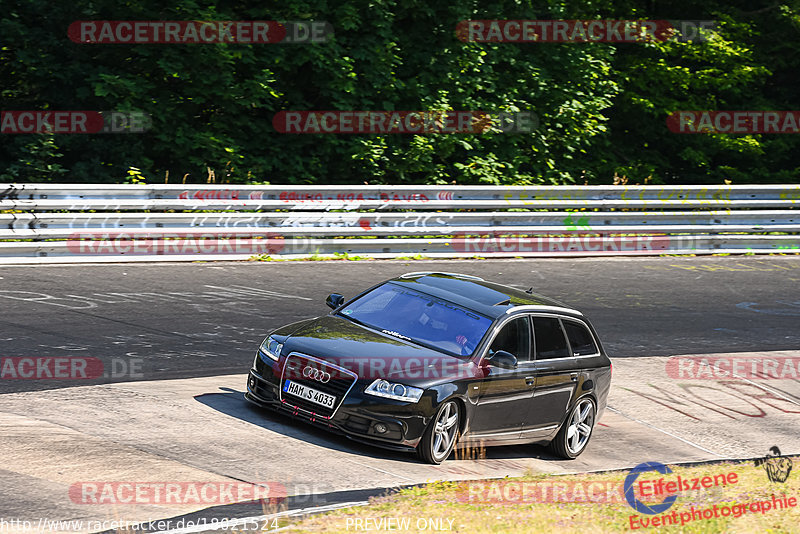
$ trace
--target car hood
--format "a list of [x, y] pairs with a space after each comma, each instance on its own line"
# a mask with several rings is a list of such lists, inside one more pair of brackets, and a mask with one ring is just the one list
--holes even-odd
[[460, 378], [474, 378], [480, 373], [474, 363], [408, 342], [363, 326], [338, 316], [328, 315], [302, 324], [286, 339], [282, 353], [287, 355], [293, 352], [298, 352], [324, 360], [354, 372], [362, 379], [384, 378], [410, 384], [423, 385]]

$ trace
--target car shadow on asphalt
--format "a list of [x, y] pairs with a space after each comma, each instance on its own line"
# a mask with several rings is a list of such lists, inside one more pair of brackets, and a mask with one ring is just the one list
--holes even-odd
[[530, 444], [522, 444], [520, 445], [511, 445], [482, 447], [470, 447], [462, 449], [457, 448], [449, 458], [448, 463], [454, 463], [475, 461], [508, 462], [510, 468], [514, 466], [516, 461], [527, 459], [533, 459], [551, 462], [572, 461], [554, 455], [546, 446]]
[[245, 400], [243, 392], [222, 386], [219, 393], [208, 393], [195, 396], [195, 400], [221, 413], [280, 434], [292, 439], [300, 440], [313, 445], [322, 446], [338, 451], [354, 453], [375, 458], [405, 461], [417, 459], [414, 455], [400, 452], [396, 452], [371, 446], [353, 441], [344, 436], [325, 431], [288, 415], [260, 408]]
[[[355, 453], [373, 458], [421, 463], [414, 454], [392, 451], [354, 441], [344, 436], [325, 431], [288, 415], [260, 408], [245, 400], [243, 391], [222, 387], [220, 392], [202, 394], [195, 396], [195, 400], [221, 413], [297, 440], [343, 452]], [[477, 450], [471, 448], [466, 451], [459, 449], [452, 454], [445, 465], [453, 466], [472, 463], [478, 460], [490, 460], [509, 461], [523, 459], [537, 459], [549, 461], [559, 461], [564, 460], [551, 454], [545, 447], [532, 445], [515, 445], [511, 446], [487, 447]]]

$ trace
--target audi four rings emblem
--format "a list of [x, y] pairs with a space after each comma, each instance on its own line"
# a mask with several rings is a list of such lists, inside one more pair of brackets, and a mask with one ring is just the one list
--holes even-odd
[[308, 366], [303, 369], [302, 374], [304, 377], [312, 379], [322, 383], [327, 383], [331, 378], [330, 374], [324, 371]]

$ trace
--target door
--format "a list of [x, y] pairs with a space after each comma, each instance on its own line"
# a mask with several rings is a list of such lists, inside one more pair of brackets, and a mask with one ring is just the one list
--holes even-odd
[[527, 317], [519, 317], [505, 323], [493, 339], [486, 357], [490, 357], [495, 351], [504, 350], [516, 356], [518, 363], [518, 369], [502, 369], [489, 364], [487, 375], [480, 384], [480, 392], [471, 425], [471, 434], [476, 437], [485, 436], [494, 439], [516, 439], [527, 415], [534, 388], [534, 376], [530, 367], [530, 348], [531, 343], [529, 322]]
[[571, 352], [566, 336], [559, 319], [552, 316], [532, 316], [534, 344], [534, 363], [535, 384], [531, 409], [524, 425], [525, 437], [550, 433], [563, 419], [576, 389], [579, 373], [576, 359]]

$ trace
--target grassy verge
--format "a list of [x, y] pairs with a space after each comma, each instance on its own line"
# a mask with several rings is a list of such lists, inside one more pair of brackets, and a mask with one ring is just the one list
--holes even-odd
[[[735, 473], [736, 483], [678, 493], [676, 501], [660, 518], [676, 512], [678, 525], [640, 527], [641, 521], [660, 516], [638, 514], [626, 503], [621, 489], [628, 471], [564, 476], [535, 475], [501, 481], [485, 481], [484, 488], [506, 488], [503, 484], [528, 482], [543, 485], [555, 482], [585, 486], [591, 482], [602, 483], [605, 488], [619, 488], [614, 497], [596, 498], [606, 502], [573, 502], [532, 502], [541, 499], [542, 492], [535, 492], [539, 498], [528, 497], [527, 502], [518, 502], [521, 497], [487, 499], [491, 492], [473, 493], [473, 502], [469, 501], [469, 483], [439, 482], [400, 491], [392, 495], [371, 499], [369, 505], [336, 511], [290, 522], [280, 521], [283, 531], [292, 533], [311, 532], [337, 533], [358, 532], [421, 532], [442, 531], [479, 534], [517, 532], [546, 534], [551, 532], [582, 533], [664, 532], [669, 533], [783, 533], [800, 532], [800, 456], [793, 460], [795, 468], [785, 483], [770, 482], [763, 467], [757, 467], [751, 462], [688, 466], [672, 466], [672, 475], [661, 475], [655, 472], [641, 473], [639, 480], [656, 480], [662, 477], [667, 481], [674, 481], [679, 476], [688, 480], [708, 476]], [[772, 501], [773, 494], [776, 498], [793, 497], [798, 501], [795, 507], [752, 512], [751, 504], [760, 501]], [[680, 513], [712, 508], [718, 506], [720, 517], [695, 519], [680, 525]], [[580, 493], [569, 494], [554, 499], [560, 501], [580, 499]], [[648, 504], [660, 503], [665, 495], [661, 495], [653, 500], [642, 498]], [[631, 530], [630, 516], [637, 518], [639, 529]], [[748, 511], [742, 514], [742, 507], [732, 509], [733, 505], [747, 505]], [[723, 518], [723, 506], [733, 514]]]

